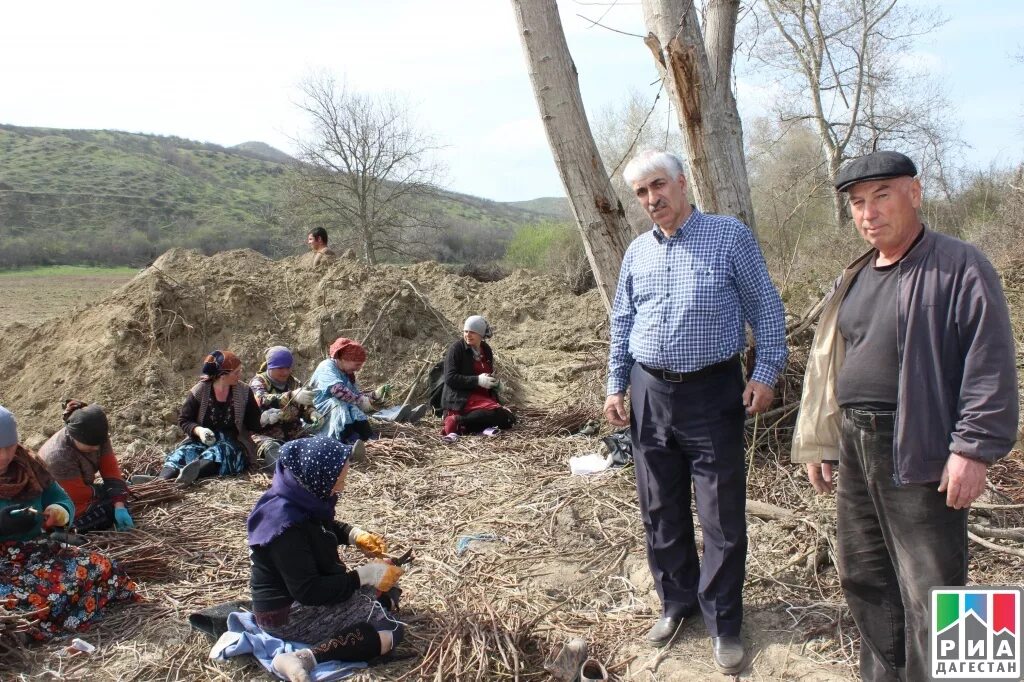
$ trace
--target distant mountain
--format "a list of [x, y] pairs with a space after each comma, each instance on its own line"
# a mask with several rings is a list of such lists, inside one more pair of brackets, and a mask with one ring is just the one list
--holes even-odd
[[274, 147], [265, 143], [257, 141], [249, 141], [234, 146], [230, 148], [244, 155], [263, 160], [281, 163], [289, 163], [294, 161], [295, 159], [286, 153], [281, 151]]
[[[251, 248], [275, 258], [302, 250], [308, 222], [300, 208], [288, 205], [287, 184], [294, 158], [262, 142], [248, 142], [230, 148], [169, 136], [156, 136], [105, 130], [67, 130], [0, 125], [0, 267], [45, 264], [97, 264], [144, 265], [172, 246], [192, 247], [207, 253], [234, 248]], [[418, 257], [453, 262], [496, 260], [504, 255], [505, 245], [519, 226], [548, 219], [547, 212], [455, 193], [441, 192], [422, 201], [415, 213], [445, 228], [426, 237], [430, 248], [417, 250]], [[344, 248], [344, 242], [332, 240], [332, 244]]]
[[568, 199], [564, 197], [543, 197], [530, 200], [514, 202], [505, 202], [510, 206], [559, 219], [566, 220], [571, 220], [573, 216]]

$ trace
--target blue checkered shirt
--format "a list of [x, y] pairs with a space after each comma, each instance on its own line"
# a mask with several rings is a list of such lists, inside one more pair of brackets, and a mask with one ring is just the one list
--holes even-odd
[[771, 280], [756, 240], [748, 227], [733, 217], [703, 214], [695, 208], [685, 223], [669, 238], [657, 227], [633, 240], [624, 256], [611, 317], [607, 394], [625, 393], [633, 363], [678, 372], [691, 372], [732, 357], [745, 349], [745, 321], [753, 328], [757, 351], [752, 379], [773, 387], [784, 367], [788, 353], [785, 340], [784, 312], [781, 300]]

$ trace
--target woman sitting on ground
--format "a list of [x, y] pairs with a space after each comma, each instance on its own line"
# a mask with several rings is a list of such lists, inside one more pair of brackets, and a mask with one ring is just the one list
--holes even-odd
[[[310, 648], [275, 656], [273, 669], [290, 680], [309, 680], [308, 673], [319, 661], [366, 661], [387, 653], [401, 641], [402, 625], [390, 616], [398, 590], [391, 591], [403, 573], [402, 569], [381, 559], [387, 550], [383, 538], [334, 519], [338, 494], [343, 490], [353, 448], [325, 436], [295, 440], [282, 445], [272, 485], [255, 506], [247, 522], [252, 567], [251, 586], [254, 617], [259, 627], [276, 638], [307, 644]], [[373, 560], [351, 571], [338, 558], [339, 545], [354, 545]]]
[[103, 607], [109, 602], [117, 600], [137, 600], [134, 584], [109, 560], [97, 553], [70, 546], [56, 551], [47, 543], [30, 541], [42, 537], [45, 531], [64, 530], [74, 517], [75, 508], [71, 500], [54, 479], [42, 461], [19, 444], [16, 420], [8, 410], [0, 406], [0, 605], [10, 612], [25, 614], [26, 620], [31, 622], [26, 631], [32, 639], [43, 640], [83, 629], [100, 617]]
[[249, 385], [262, 412], [260, 431], [252, 435], [265, 472], [272, 472], [279, 456], [280, 446], [286, 442], [299, 438], [306, 423], [313, 423], [318, 415], [312, 407], [315, 392], [301, 386], [301, 382], [292, 375], [293, 357], [291, 351], [283, 346], [275, 346], [267, 349], [265, 362], [258, 373], [250, 380]]
[[229, 351], [214, 350], [204, 361], [199, 382], [190, 390], [180, 410], [178, 424], [187, 437], [166, 459], [160, 478], [177, 480], [183, 484], [190, 484], [200, 477], [224, 476], [241, 473], [256, 462], [256, 449], [250, 434], [260, 429], [261, 411], [248, 385], [240, 382], [242, 364], [236, 355]]
[[442, 407], [445, 411], [443, 433], [447, 440], [453, 440], [462, 434], [483, 432], [490, 435], [515, 423], [515, 415], [500, 404], [497, 392], [501, 384], [494, 376], [494, 359], [492, 350], [486, 339], [491, 338], [491, 330], [486, 320], [477, 314], [465, 319], [463, 330], [463, 338], [453, 343], [446, 353], [444, 364], [444, 384], [442, 396]]
[[316, 393], [314, 406], [324, 418], [320, 434], [335, 438], [347, 444], [357, 440], [371, 440], [377, 437], [370, 424], [366, 413], [377, 398], [377, 392], [362, 393], [355, 377], [367, 359], [367, 352], [361, 344], [348, 338], [340, 337], [331, 345], [328, 358], [321, 362], [315, 370], [312, 380], [313, 388]]
[[[115, 526], [119, 531], [133, 528], [134, 524], [126, 505], [128, 490], [109, 438], [109, 423], [101, 406], [68, 399], [64, 404], [63, 419], [65, 426], [48, 439], [38, 452], [48, 469], [73, 502], [76, 511], [73, 525], [78, 532], [105, 530]], [[95, 483], [97, 472], [102, 477], [102, 483]]]

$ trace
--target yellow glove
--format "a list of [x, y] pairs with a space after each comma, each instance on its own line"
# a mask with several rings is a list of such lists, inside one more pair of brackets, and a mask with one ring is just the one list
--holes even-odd
[[384, 538], [376, 534], [371, 533], [357, 527], [352, 527], [349, 533], [349, 544], [358, 548], [365, 556], [377, 558], [383, 557], [387, 551], [387, 546]]
[[70, 515], [64, 507], [56, 504], [51, 504], [46, 507], [43, 512], [43, 528], [48, 530], [54, 528], [62, 528], [68, 525], [70, 521]]

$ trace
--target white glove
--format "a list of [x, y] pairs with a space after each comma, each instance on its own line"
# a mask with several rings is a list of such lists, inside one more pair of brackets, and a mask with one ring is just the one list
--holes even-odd
[[300, 405], [307, 406], [312, 405], [316, 394], [314, 391], [306, 388], [299, 388], [292, 393], [292, 401]]
[[367, 412], [371, 407], [371, 399], [365, 395], [361, 395], [356, 403], [360, 410]]
[[495, 387], [499, 384], [499, 381], [489, 374], [481, 374], [477, 376], [478, 385], [483, 388], [487, 389], [491, 389]]
[[194, 430], [195, 437], [201, 441], [204, 445], [211, 446], [216, 443], [216, 435], [212, 430], [198, 425]]
[[390, 590], [403, 574], [404, 570], [399, 567], [380, 560], [375, 560], [360, 566], [356, 570], [362, 586], [370, 585], [383, 592]]
[[281, 421], [283, 413], [282, 409], [275, 408], [271, 408], [262, 412], [260, 420], [260, 425], [266, 427], [275, 424]]
[[309, 411], [308, 415], [310, 420], [315, 423], [322, 420], [323, 416], [318, 410], [314, 409]]

